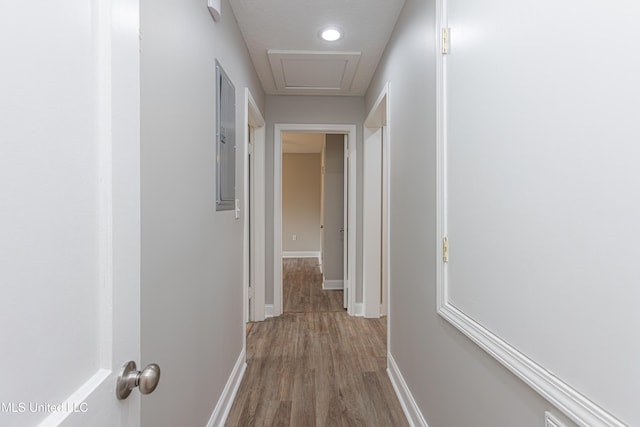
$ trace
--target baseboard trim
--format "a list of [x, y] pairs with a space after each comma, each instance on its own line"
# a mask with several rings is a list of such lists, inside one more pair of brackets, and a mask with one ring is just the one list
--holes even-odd
[[350, 314], [353, 316], [357, 316], [361, 317], [364, 316], [364, 304], [362, 303], [354, 303], [352, 312]]
[[265, 318], [269, 318], [274, 317], [274, 304], [265, 304]]
[[317, 251], [283, 251], [282, 256], [284, 258], [316, 258], [320, 259], [321, 257], [321, 252]]
[[225, 423], [246, 369], [245, 352], [243, 349], [238, 358], [224, 389], [208, 422], [206, 427], [223, 427]]
[[411, 427], [428, 427], [427, 423], [424, 417], [418, 407], [392, 355], [388, 353], [387, 358], [388, 364], [387, 373], [402, 407], [406, 417]]
[[324, 280], [323, 285], [323, 290], [343, 290], [344, 288], [344, 281], [342, 280]]

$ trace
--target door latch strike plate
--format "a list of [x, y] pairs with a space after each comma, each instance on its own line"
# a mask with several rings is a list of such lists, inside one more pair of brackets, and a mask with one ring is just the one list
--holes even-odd
[[448, 28], [442, 28], [441, 49], [442, 49], [441, 53], [443, 54], [447, 54], [449, 53], [450, 33], [450, 29]]

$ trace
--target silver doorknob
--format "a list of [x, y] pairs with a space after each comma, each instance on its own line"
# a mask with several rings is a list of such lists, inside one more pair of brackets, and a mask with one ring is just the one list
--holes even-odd
[[155, 390], [159, 382], [160, 376], [160, 367], [154, 363], [147, 365], [142, 371], [138, 371], [135, 361], [129, 361], [123, 365], [118, 376], [116, 386], [116, 395], [119, 400], [124, 400], [129, 396], [133, 388], [138, 387], [141, 394], [150, 394]]

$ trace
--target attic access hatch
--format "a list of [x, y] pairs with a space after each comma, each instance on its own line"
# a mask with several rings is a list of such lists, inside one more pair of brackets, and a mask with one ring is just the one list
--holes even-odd
[[360, 52], [326, 52], [269, 50], [268, 55], [276, 86], [278, 90], [293, 94], [307, 95], [328, 94], [341, 94], [346, 93], [350, 90], [360, 57]]

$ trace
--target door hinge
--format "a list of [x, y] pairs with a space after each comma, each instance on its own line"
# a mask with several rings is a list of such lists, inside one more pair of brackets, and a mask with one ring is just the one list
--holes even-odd
[[445, 235], [442, 240], [442, 253], [443, 261], [444, 263], [448, 263], [449, 257], [449, 248], [448, 237]]
[[249, 155], [253, 155], [254, 153], [254, 147], [253, 143], [249, 143], [248, 146], [248, 153]]
[[442, 54], [447, 54], [449, 53], [450, 43], [450, 29], [448, 28], [442, 28], [442, 35], [441, 42]]

